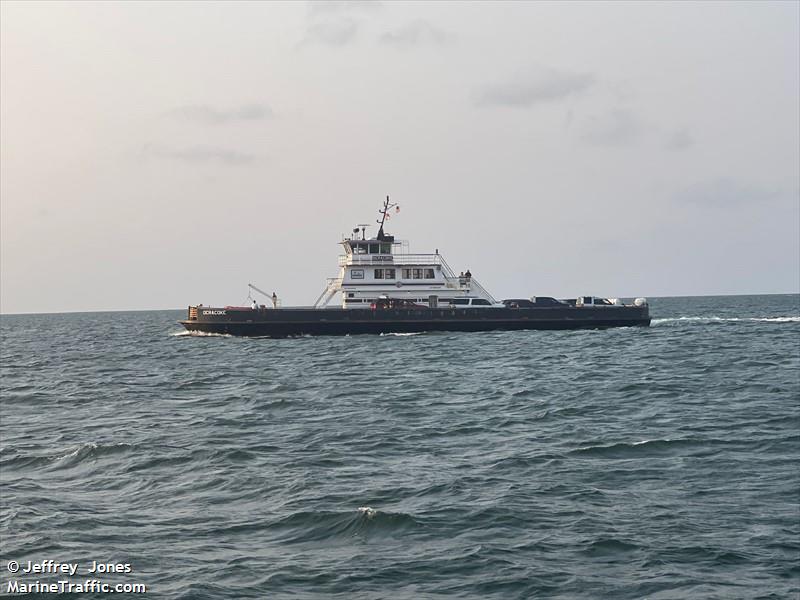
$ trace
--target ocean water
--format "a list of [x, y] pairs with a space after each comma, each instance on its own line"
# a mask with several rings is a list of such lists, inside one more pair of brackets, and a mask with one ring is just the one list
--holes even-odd
[[[161, 598], [336, 598], [783, 599], [800, 597], [800, 301], [799, 295], [653, 299], [651, 327], [600, 331], [451, 333], [272, 340], [184, 335], [176, 323], [184, 311], [3, 316], [0, 355], [0, 596], [8, 593], [10, 584], [84, 580], [146, 585], [146, 596]], [[9, 572], [9, 563], [78, 563], [76, 576]], [[130, 565], [125, 573], [87, 573], [93, 561]], [[102, 598], [106, 593], [67, 593], [58, 597]]]

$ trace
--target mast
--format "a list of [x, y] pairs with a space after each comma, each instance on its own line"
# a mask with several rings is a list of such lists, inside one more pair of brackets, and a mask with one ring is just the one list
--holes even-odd
[[399, 206], [395, 203], [391, 203], [388, 194], [382, 208], [378, 211], [381, 216], [380, 220], [375, 221], [380, 225], [379, 230], [377, 235], [377, 239], [382, 241], [388, 238], [384, 233], [384, 229], [383, 229], [385, 221], [389, 216], [388, 214], [391, 208], [396, 208], [397, 211], [399, 211]]

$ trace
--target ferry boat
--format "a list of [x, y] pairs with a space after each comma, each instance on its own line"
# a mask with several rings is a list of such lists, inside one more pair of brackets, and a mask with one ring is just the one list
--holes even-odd
[[[628, 305], [617, 299], [608, 299], [589, 296], [561, 300], [550, 297], [515, 298], [497, 301], [468, 270], [456, 274], [436, 248], [434, 254], [413, 254], [408, 251], [408, 244], [385, 232], [386, 221], [401, 208], [387, 197], [379, 212], [379, 228], [376, 237], [367, 238], [366, 225], [360, 225], [341, 241], [338, 276], [330, 279], [314, 305], [309, 307], [282, 307], [275, 292], [271, 297], [250, 283], [250, 288], [269, 297], [269, 304], [259, 304], [254, 300], [250, 307], [189, 305], [187, 319], [179, 321], [188, 331], [243, 336], [283, 337], [305, 335], [339, 335], [377, 333], [410, 333], [430, 331], [468, 331], [602, 328], [628, 326], [649, 326], [650, 319], [647, 299], [637, 298]], [[330, 304], [337, 295], [341, 298], [338, 306]]]

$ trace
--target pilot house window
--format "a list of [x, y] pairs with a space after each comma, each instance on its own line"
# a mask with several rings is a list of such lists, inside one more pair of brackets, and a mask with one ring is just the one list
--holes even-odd
[[402, 269], [403, 279], [435, 279], [434, 270], [431, 268], [415, 268], [413, 269]]
[[364, 279], [364, 270], [362, 269], [354, 269], [350, 271], [351, 277], [351, 279]]

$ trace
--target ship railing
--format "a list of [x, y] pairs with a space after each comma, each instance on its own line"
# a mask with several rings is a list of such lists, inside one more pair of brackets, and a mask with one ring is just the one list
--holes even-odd
[[394, 254], [390, 255], [340, 255], [338, 261], [338, 266], [359, 265], [372, 265], [376, 266], [385, 265], [442, 265], [446, 264], [444, 260], [440, 254]]
[[342, 277], [327, 278], [327, 285], [316, 301], [313, 306], [314, 308], [321, 307], [325, 307], [337, 292], [341, 289], [341, 285], [343, 280]]
[[473, 278], [475, 277], [470, 277], [469, 280], [473, 293], [477, 292], [477, 294], [483, 297], [488, 300], [493, 304], [497, 304], [497, 300], [482, 286]]
[[497, 304], [497, 300], [473, 277], [459, 276], [452, 275], [446, 278], [445, 284], [446, 288], [460, 291], [466, 294], [473, 295], [487, 299], [493, 304]]

